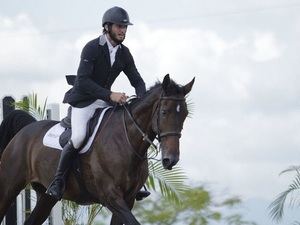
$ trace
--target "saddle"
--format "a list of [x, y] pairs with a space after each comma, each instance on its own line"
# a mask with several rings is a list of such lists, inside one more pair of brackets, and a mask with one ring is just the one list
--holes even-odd
[[[65, 131], [61, 134], [59, 138], [59, 142], [62, 147], [64, 147], [70, 139], [72, 134], [71, 119], [71, 105], [68, 109], [68, 111], [67, 116], [60, 121], [60, 125], [65, 128]], [[94, 130], [97, 124], [99, 118], [104, 108], [97, 108], [94, 114], [88, 122], [87, 127], [85, 138], [83, 143], [82, 146], [85, 146], [87, 142], [93, 133]]]

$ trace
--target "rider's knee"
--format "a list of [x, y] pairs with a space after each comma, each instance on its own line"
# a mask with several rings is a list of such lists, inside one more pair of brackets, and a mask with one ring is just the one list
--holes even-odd
[[85, 136], [79, 135], [75, 135], [77, 136], [72, 136], [71, 140], [75, 149], [79, 149], [83, 143]]

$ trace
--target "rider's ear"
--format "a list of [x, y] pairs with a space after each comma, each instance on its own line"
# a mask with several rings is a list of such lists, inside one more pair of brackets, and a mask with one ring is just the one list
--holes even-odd
[[168, 73], [167, 76], [166, 74], [163, 80], [163, 83], [162, 84], [163, 90], [167, 90], [168, 87], [170, 83], [170, 77]]
[[188, 94], [191, 90], [193, 86], [195, 79], [195, 77], [194, 77], [191, 82], [190, 82], [184, 86], [183, 87], [184, 95]]

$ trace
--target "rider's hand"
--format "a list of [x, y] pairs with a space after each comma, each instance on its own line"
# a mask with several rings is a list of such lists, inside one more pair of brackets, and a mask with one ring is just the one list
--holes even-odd
[[127, 97], [125, 93], [113, 92], [112, 92], [110, 96], [111, 101], [113, 101], [113, 102], [121, 104], [126, 103], [126, 101]]

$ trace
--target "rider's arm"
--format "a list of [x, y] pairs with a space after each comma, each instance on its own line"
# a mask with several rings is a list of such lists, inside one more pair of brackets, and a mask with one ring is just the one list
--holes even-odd
[[127, 76], [132, 86], [135, 88], [136, 94], [139, 97], [143, 96], [146, 91], [145, 83], [144, 82], [137, 69], [135, 65], [134, 60], [128, 48], [124, 46], [125, 50], [124, 49], [125, 53], [126, 60], [127, 62], [125, 68], [124, 67], [124, 72]]

